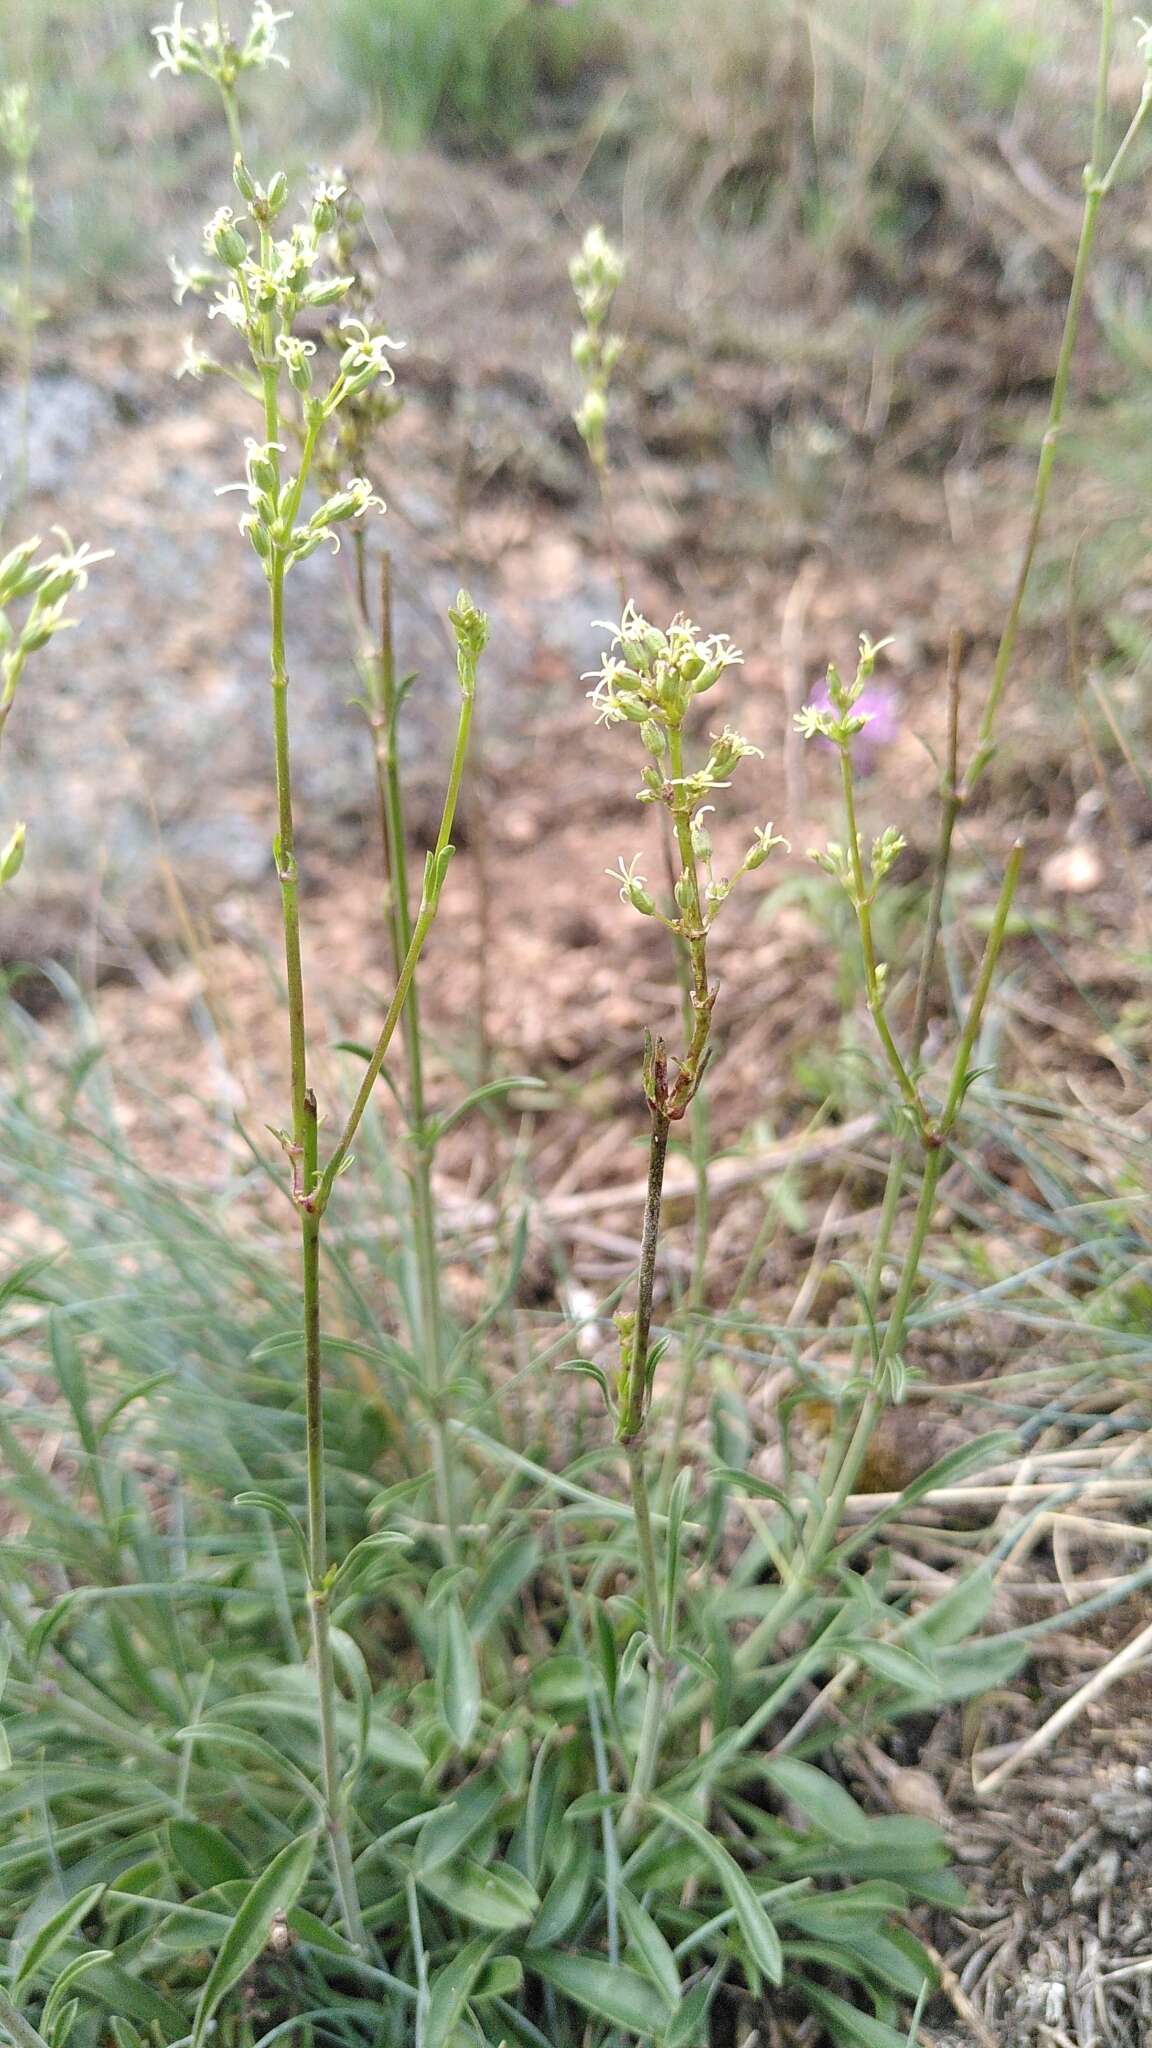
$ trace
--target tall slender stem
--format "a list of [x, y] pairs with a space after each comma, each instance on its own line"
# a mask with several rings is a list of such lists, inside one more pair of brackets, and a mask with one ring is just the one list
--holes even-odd
[[[337, 1888], [348, 1938], [356, 1949], [366, 1952], [368, 1944], [360, 1907], [347, 1828], [346, 1804], [336, 1738], [336, 1685], [331, 1650], [328, 1593], [322, 1364], [320, 1259], [322, 1211], [312, 1201], [319, 1177], [317, 1104], [308, 1082], [307, 1035], [292, 785], [284, 599], [287, 556], [283, 545], [275, 544], [269, 565], [271, 673], [277, 818], [275, 858], [280, 887], [289, 1033], [291, 1128], [288, 1148], [301, 1247], [305, 1389], [309, 1610], [316, 1684], [325, 1816]], [[279, 388], [268, 320], [266, 364], [262, 374], [266, 432], [270, 449], [278, 444], [280, 423]], [[309, 429], [286, 523], [289, 532], [307, 482], [317, 435]]]
[[634, 1515], [643, 1597], [651, 1647], [645, 1703], [635, 1764], [624, 1819], [625, 1832], [629, 1831], [637, 1811], [652, 1790], [659, 1760], [664, 1716], [672, 1677], [669, 1639], [672, 1617], [664, 1613], [645, 1468], [644, 1443], [642, 1436], [627, 1446], [630, 1497]]
[[[436, 1399], [434, 1459], [438, 1501], [449, 1563], [455, 1561], [458, 1544], [454, 1446], [439, 1404], [444, 1378], [443, 1304], [432, 1176], [432, 1154], [425, 1092], [423, 1050], [418, 989], [413, 978], [401, 1016], [407, 1080], [406, 1111], [413, 1242], [419, 1302], [418, 1347], [428, 1382]], [[406, 829], [398, 745], [391, 561], [386, 551], [381, 559], [379, 637], [374, 659], [366, 661], [369, 709], [388, 888], [388, 927], [395, 976], [399, 979], [414, 934], [409, 895]], [[362, 606], [366, 597], [363, 574], [359, 579]]]
[[[315, 1198], [321, 1212], [326, 1207], [335, 1181], [347, 1163], [355, 1136], [366, 1111], [403, 1012], [421, 952], [436, 915], [439, 886], [431, 884], [431, 893], [426, 889], [389, 1007], [354, 1101], [338, 1141], [321, 1174]], [[448, 853], [471, 729], [474, 697], [467, 693], [462, 697], [449, 780], [435, 849], [428, 859], [427, 870], [430, 877], [442, 872], [444, 859]]]
[[1138, 106], [1119, 146], [1106, 170], [1103, 165], [1113, 30], [1113, 0], [1102, 0], [1101, 22], [1090, 161], [1084, 173], [1084, 199], [1079, 237], [1044, 434], [1035, 479], [1025, 544], [980, 721], [974, 752], [964, 777], [960, 801], [966, 801], [990, 761], [995, 745], [995, 726], [1017, 642], [1026, 595], [1031, 580], [1057, 455], [1101, 203], [1111, 192], [1152, 107], [1152, 74], [1146, 77]]

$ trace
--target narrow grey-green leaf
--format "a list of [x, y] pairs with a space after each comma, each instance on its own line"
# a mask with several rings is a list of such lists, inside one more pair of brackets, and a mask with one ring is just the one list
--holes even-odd
[[431, 1982], [423, 2035], [424, 2048], [448, 2048], [462, 2018], [469, 1998], [494, 1944], [490, 1937], [478, 1937], [462, 1947], [446, 1966], [437, 1972]]
[[458, 1748], [465, 1748], [474, 1733], [479, 1719], [481, 1700], [480, 1679], [474, 1647], [458, 1601], [454, 1596], [445, 1603], [442, 1617], [437, 1669], [437, 1693], [440, 1712]]
[[996, 1565], [989, 1558], [956, 1582], [924, 1612], [916, 1616], [914, 1624], [903, 1639], [910, 1648], [925, 1637], [936, 1646], [951, 1646], [973, 1634], [982, 1627], [987, 1618], [997, 1591]]
[[841, 1845], [864, 1846], [871, 1842], [873, 1832], [870, 1820], [847, 1791], [813, 1766], [795, 1758], [784, 1758], [771, 1762], [766, 1774], [783, 1794], [801, 1808], [824, 1834]]
[[885, 1683], [917, 1698], [930, 1702], [938, 1696], [938, 1679], [934, 1669], [899, 1645], [866, 1638], [846, 1638], [844, 1644], [845, 1653], [854, 1657], [870, 1672]]
[[682, 1557], [681, 1549], [686, 1509], [693, 1476], [691, 1467], [685, 1466], [677, 1476], [669, 1497], [665, 1535], [665, 1597], [664, 1610], [667, 1627], [674, 1640]]
[[442, 1865], [461, 1853], [487, 1824], [504, 1800], [506, 1793], [503, 1783], [494, 1771], [488, 1771], [459, 1789], [450, 1803], [434, 1812], [421, 1830], [416, 1845], [414, 1868], [417, 1876]]
[[233, 1502], [234, 1507], [258, 1510], [270, 1516], [290, 1531], [305, 1577], [310, 1576], [310, 1563], [307, 1539], [302, 1525], [291, 1509], [275, 1495], [261, 1490], [247, 1490], [236, 1495]]
[[565, 1939], [572, 1931], [585, 1905], [591, 1884], [594, 1855], [591, 1841], [587, 1833], [567, 1830], [570, 1852], [561, 1854], [559, 1869], [543, 1900], [532, 1930], [532, 1942], [543, 1949]]
[[230, 1880], [245, 1880], [249, 1870], [240, 1854], [220, 1831], [207, 1823], [174, 1818], [168, 1825], [168, 1839], [172, 1854], [181, 1871], [203, 1892]]
[[467, 1857], [458, 1862], [417, 1874], [420, 1885], [443, 1905], [474, 1925], [497, 1932], [506, 1932], [532, 1924], [540, 1904], [538, 1894], [520, 1873], [508, 1864], [484, 1865]]
[[539, 1544], [534, 1534], [520, 1534], [497, 1550], [482, 1572], [468, 1600], [466, 1611], [467, 1624], [474, 1641], [481, 1642], [500, 1615], [535, 1574], [539, 1561]]
[[57, 2038], [55, 2027], [72, 1986], [91, 1969], [112, 1959], [114, 1950], [92, 1949], [70, 1961], [55, 1981], [43, 2008], [41, 2023], [45, 2031], [55, 2042]]
[[875, 2019], [824, 1988], [800, 1978], [798, 1987], [804, 1999], [822, 2019], [836, 2048], [908, 2048], [909, 2038], [907, 2031], [898, 2032], [886, 2023]]
[[618, 1890], [618, 1902], [629, 1944], [636, 1960], [643, 1965], [643, 1972], [670, 2005], [677, 2005], [681, 1994], [680, 1971], [671, 1947], [651, 1914], [625, 1887]]
[[543, 1955], [532, 1951], [525, 1961], [537, 1977], [600, 2018], [642, 2037], [659, 2036], [667, 2025], [672, 2010], [658, 1991], [636, 1972], [624, 1966], [613, 1966], [601, 1956], [568, 1954]]
[[221, 1999], [263, 1951], [274, 1919], [293, 1906], [308, 1876], [315, 1852], [316, 1836], [310, 1833], [285, 1846], [251, 1885], [216, 1956], [203, 1987], [197, 2008], [192, 2037], [192, 2048], [202, 2048], [210, 2022]]
[[43, 2036], [26, 2020], [4, 1992], [0, 1989], [0, 2024], [15, 2048], [49, 2048]]
[[67, 1901], [43, 1923], [31, 1938], [11, 1980], [13, 1990], [17, 1992], [32, 1979], [38, 1969], [63, 1943], [97, 1903], [106, 1888], [103, 1883], [84, 1889]]
[[727, 1850], [697, 1821], [661, 1801], [652, 1801], [652, 1810], [688, 1838], [712, 1868], [733, 1910], [752, 1961], [771, 1984], [780, 1984], [783, 1976], [783, 1954], [778, 1934], [746, 1874]]

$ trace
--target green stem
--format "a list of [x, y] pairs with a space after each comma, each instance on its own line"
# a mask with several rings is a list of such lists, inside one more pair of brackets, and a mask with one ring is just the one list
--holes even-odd
[[663, 1188], [670, 1124], [668, 1116], [655, 1108], [651, 1112], [651, 1129], [648, 1177], [637, 1288], [637, 1302], [627, 1357], [628, 1366], [617, 1430], [618, 1441], [629, 1447], [641, 1438], [645, 1430], [648, 1401], [650, 1339]]
[[[322, 1379], [320, 1254], [322, 1207], [315, 1201], [319, 1175], [317, 1105], [308, 1083], [306, 1017], [293, 808], [284, 609], [287, 560], [283, 546], [275, 544], [269, 566], [273, 731], [277, 809], [276, 864], [280, 885], [290, 1047], [292, 1192], [300, 1227], [305, 1377], [307, 1502], [311, 1629], [316, 1682], [325, 1816], [342, 1913], [349, 1940], [361, 1953], [368, 1950], [353, 1868], [335, 1729], [336, 1695], [325, 1584], [328, 1566], [325, 1491], [325, 1460]], [[262, 375], [268, 444], [278, 441], [280, 421], [278, 376], [268, 330]], [[318, 429], [309, 429], [285, 521], [290, 532], [305, 489]]]
[[924, 1170], [909, 1243], [902, 1264], [900, 1280], [873, 1370], [852, 1434], [813, 1530], [804, 1537], [802, 1562], [768, 1617], [756, 1627], [737, 1653], [738, 1662], [747, 1667], [761, 1657], [791, 1620], [820, 1576], [835, 1542], [841, 1516], [864, 1463], [875, 1426], [884, 1406], [889, 1370], [902, 1351], [908, 1315], [930, 1226], [939, 1182], [970, 1078], [970, 1063], [1003, 946], [1022, 861], [1022, 846], [1017, 842], [1009, 858], [961, 1038], [954, 1056], [947, 1098], [931, 1142], [925, 1144]]
[[326, 1827], [343, 1919], [350, 1944], [362, 1955], [369, 1954], [370, 1946], [360, 1907], [357, 1882], [345, 1818], [346, 1797], [341, 1777], [335, 1718], [337, 1691], [331, 1644], [328, 1590], [314, 1584], [308, 1593], [313, 1653], [317, 1676], [322, 1782], [324, 1794]]
[[919, 1068], [927, 1031], [928, 1013], [954, 835], [961, 804], [959, 785], [959, 726], [961, 665], [963, 646], [961, 634], [953, 631], [949, 640], [947, 675], [947, 741], [945, 765], [941, 780], [939, 834], [919, 969], [911, 1033], [911, 1057], [914, 1070]]
[[631, 1442], [627, 1448], [630, 1494], [634, 1514], [644, 1608], [651, 1648], [644, 1712], [633, 1774], [622, 1829], [627, 1836], [655, 1781], [671, 1680], [669, 1630], [671, 1617], [664, 1615], [645, 1471], [643, 1438]]
[[[388, 890], [388, 928], [395, 976], [398, 982], [413, 938], [402, 783], [397, 738], [397, 706], [392, 618], [391, 560], [386, 551], [381, 559], [379, 644], [375, 657], [365, 663], [368, 702]], [[430, 1388], [437, 1399], [442, 1395], [444, 1374], [443, 1306], [432, 1173], [433, 1151], [429, 1139], [419, 998], [416, 981], [411, 979], [401, 1018], [407, 1078], [406, 1113], [413, 1240], [419, 1303], [418, 1327], [414, 1334]], [[458, 1522], [454, 1448], [443, 1414], [434, 1416], [434, 1458], [440, 1518], [445, 1531], [448, 1563], [457, 1561]], [[361, 610], [365, 613], [364, 573], [357, 576]]]
[[234, 159], [244, 154], [244, 146], [237, 94], [234, 86], [220, 81], [220, 91]]
[[[348, 1160], [353, 1140], [365, 1113], [406, 1004], [419, 958], [436, 914], [439, 892], [434, 889], [431, 898], [424, 896], [412, 931], [412, 935], [390, 1004], [359, 1089], [339, 1139], [321, 1175], [315, 1200], [321, 1214], [328, 1204], [334, 1182]], [[469, 693], [462, 698], [450, 775], [435, 850], [430, 859], [429, 872], [437, 872], [448, 847], [457, 804], [471, 729], [474, 697]]]
[[1023, 553], [1007, 617], [995, 657], [992, 676], [981, 717], [974, 753], [965, 775], [961, 799], [966, 801], [992, 757], [996, 722], [1016, 646], [1025, 598], [1031, 579], [1054, 470], [1101, 204], [1113, 188], [1152, 106], [1152, 81], [1146, 81], [1136, 112], [1108, 168], [1102, 171], [1112, 39], [1113, 0], [1103, 0], [1092, 139], [1092, 159], [1084, 173], [1084, 200], [1079, 238], [1044, 435], [1034, 484], [1030, 516]]
[[850, 743], [840, 746], [841, 776], [853, 886], [853, 896], [865, 975], [867, 1004], [884, 1052], [904, 1100], [920, 1129], [925, 1125], [925, 1115], [920, 1096], [897, 1047], [886, 1016], [871, 918], [871, 892], [864, 875], [856, 810], [854, 779]]

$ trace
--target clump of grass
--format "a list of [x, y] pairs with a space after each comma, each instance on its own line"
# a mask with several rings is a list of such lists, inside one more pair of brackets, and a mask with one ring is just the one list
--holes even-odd
[[602, 9], [595, 0], [476, 0], [418, 0], [342, 0], [336, 12], [337, 36], [351, 80], [376, 98], [389, 135], [403, 146], [423, 142], [434, 133], [475, 148], [515, 142], [530, 128], [542, 93], [571, 90], [599, 42]]

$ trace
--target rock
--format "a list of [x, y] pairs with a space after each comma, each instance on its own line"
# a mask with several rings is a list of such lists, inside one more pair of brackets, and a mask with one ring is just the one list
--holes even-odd
[[1090, 893], [1100, 886], [1104, 878], [1104, 864], [1100, 854], [1094, 846], [1086, 842], [1080, 841], [1065, 845], [1047, 858], [1041, 869], [1041, 879], [1044, 887], [1052, 893], [1077, 895]]

